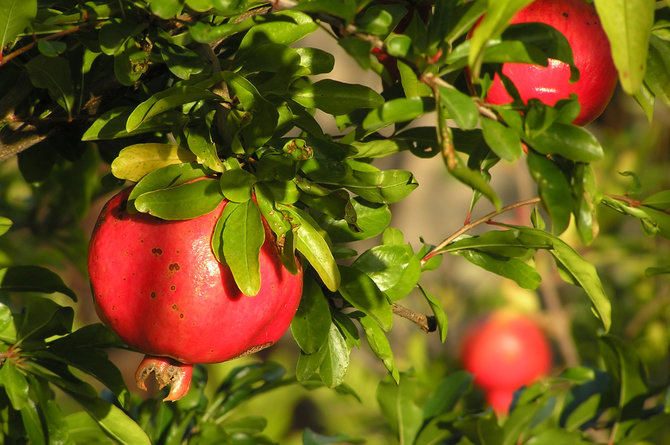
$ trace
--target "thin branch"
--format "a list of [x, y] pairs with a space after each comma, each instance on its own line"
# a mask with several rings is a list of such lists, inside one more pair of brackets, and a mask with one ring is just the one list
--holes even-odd
[[432, 332], [436, 330], [437, 326], [436, 320], [434, 316], [429, 316], [425, 314], [413, 311], [407, 308], [396, 303], [393, 303], [392, 306], [393, 313], [414, 323], [426, 332]]
[[425, 255], [421, 261], [424, 265], [429, 259], [438, 254], [449, 244], [461, 235], [480, 225], [488, 223], [492, 220], [491, 219], [504, 213], [517, 208], [528, 205], [536, 204], [542, 202], [540, 197], [533, 198], [517, 202], [504, 207], [499, 210], [491, 212], [483, 217], [478, 219], [463, 226], [463, 227], [447, 237], [443, 242], [434, 247]]

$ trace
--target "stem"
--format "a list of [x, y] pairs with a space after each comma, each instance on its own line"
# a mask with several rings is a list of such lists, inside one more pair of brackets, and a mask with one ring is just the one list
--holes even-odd
[[431, 249], [421, 260], [422, 265], [426, 263], [429, 259], [438, 254], [440, 254], [443, 249], [461, 235], [482, 224], [489, 223], [491, 219], [506, 212], [523, 206], [540, 203], [541, 199], [538, 197], [533, 198], [517, 202], [504, 207], [499, 210], [494, 211], [486, 215], [485, 216], [467, 224], [449, 236], [439, 244]]
[[411, 321], [417, 325], [426, 332], [432, 332], [436, 330], [437, 326], [436, 320], [434, 316], [429, 316], [425, 314], [413, 311], [405, 307], [395, 303], [393, 303], [392, 306], [393, 313], [401, 317]]

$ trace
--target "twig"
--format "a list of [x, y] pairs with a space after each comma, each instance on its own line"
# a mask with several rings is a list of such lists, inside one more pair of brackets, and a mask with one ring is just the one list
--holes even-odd
[[504, 207], [499, 210], [492, 212], [477, 220], [467, 224], [449, 236], [439, 244], [431, 249], [421, 260], [422, 265], [426, 263], [429, 259], [438, 254], [449, 244], [461, 235], [482, 224], [489, 223], [491, 219], [506, 212], [523, 206], [536, 204], [542, 201], [539, 197], [533, 198], [517, 202]]
[[401, 317], [411, 321], [417, 325], [426, 332], [432, 332], [436, 330], [437, 326], [436, 320], [434, 316], [429, 316], [425, 314], [413, 311], [407, 308], [396, 303], [393, 303], [392, 306], [393, 313]]

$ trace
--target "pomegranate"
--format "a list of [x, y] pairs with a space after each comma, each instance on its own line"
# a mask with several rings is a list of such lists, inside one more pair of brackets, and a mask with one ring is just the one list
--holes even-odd
[[549, 372], [552, 362], [551, 348], [542, 330], [531, 320], [521, 315], [508, 312], [495, 312], [469, 327], [462, 343], [461, 357], [464, 368], [475, 376], [474, 382], [486, 393], [488, 402], [497, 413], [506, 413], [512, 401], [514, 392], [521, 387], [532, 383]]
[[126, 189], [110, 199], [101, 211], [90, 242], [88, 264], [96, 310], [101, 320], [119, 335], [124, 342], [147, 355], [138, 368], [136, 379], [139, 387], [146, 390], [145, 381], [152, 372], [161, 386], [171, 385], [167, 400], [177, 400], [189, 392], [193, 364], [221, 362], [260, 350], [275, 343], [287, 329], [297, 309], [302, 292], [302, 270], [293, 276], [281, 263], [273, 235], [264, 220], [265, 240], [260, 253], [261, 286], [257, 296], [244, 296], [236, 286], [230, 269], [216, 260], [210, 243], [214, 227], [225, 206], [226, 200], [210, 213], [190, 220], [166, 221], [143, 213], [128, 213], [126, 206], [130, 189]]
[[[566, 37], [572, 49], [574, 62], [580, 73], [579, 80], [573, 83], [570, 82], [570, 68], [568, 64], [550, 58], [546, 67], [537, 65], [518, 63], [504, 63], [501, 72], [511, 80], [525, 104], [533, 97], [552, 107], [558, 100], [569, 98], [572, 93], [576, 94], [582, 110], [573, 122], [577, 125], [584, 125], [592, 121], [602, 113], [610, 100], [617, 83], [617, 72], [611, 56], [610, 45], [594, 8], [583, 0], [536, 0], [515, 15], [510, 23], [540, 22], [554, 27]], [[513, 102], [497, 73], [485, 99], [491, 104], [506, 104]]]

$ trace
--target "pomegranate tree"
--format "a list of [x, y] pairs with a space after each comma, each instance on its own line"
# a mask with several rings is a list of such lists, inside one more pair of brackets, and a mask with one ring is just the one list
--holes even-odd
[[288, 328], [298, 306], [302, 291], [302, 272], [298, 264], [298, 274], [293, 275], [282, 265], [272, 232], [264, 221], [265, 240], [260, 252], [261, 286], [257, 296], [245, 296], [238, 288], [228, 267], [218, 262], [211, 248], [211, 238], [216, 223], [226, 204], [225, 199], [214, 211], [191, 220], [167, 221], [146, 214], [127, 211], [127, 199], [131, 189], [126, 189], [113, 197], [104, 207], [100, 214], [90, 242], [88, 264], [96, 309], [102, 321], [113, 330], [130, 346], [147, 354], [137, 370], [136, 378], [139, 387], [145, 389], [145, 380], [153, 372], [161, 387], [170, 384], [170, 391], [165, 400], [176, 400], [188, 393], [193, 364], [221, 362], [260, 350], [275, 343]]
[[469, 327], [463, 340], [461, 355], [464, 368], [476, 376], [474, 381], [486, 394], [488, 402], [497, 413], [506, 413], [512, 401], [514, 392], [521, 387], [534, 382], [549, 371], [552, 363], [551, 348], [542, 330], [531, 320], [521, 315], [507, 312], [496, 312], [486, 317]]
[[[552, 107], [559, 100], [569, 98], [571, 94], [576, 94], [582, 110], [573, 122], [577, 125], [585, 125], [598, 117], [609, 103], [617, 82], [617, 72], [611, 56], [610, 45], [594, 8], [583, 0], [536, 0], [516, 14], [511, 21], [512, 24], [520, 23], [537, 22], [552, 26], [565, 36], [572, 50], [574, 62], [579, 71], [579, 80], [571, 82], [570, 66], [566, 63], [555, 59], [548, 59], [548, 66], [544, 66], [521, 63], [503, 63], [502, 72], [515, 86], [522, 101], [526, 104], [529, 99], [535, 98]], [[485, 99], [491, 104], [505, 104], [510, 103], [514, 100], [504, 87], [500, 77], [497, 73]]]

